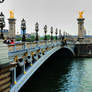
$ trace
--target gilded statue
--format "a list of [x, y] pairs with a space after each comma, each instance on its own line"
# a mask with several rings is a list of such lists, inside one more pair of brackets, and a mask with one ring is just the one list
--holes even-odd
[[14, 14], [13, 11], [10, 11], [10, 18], [14, 18]]
[[80, 12], [79, 13], [79, 18], [83, 18], [83, 13], [85, 12], [82, 11]]

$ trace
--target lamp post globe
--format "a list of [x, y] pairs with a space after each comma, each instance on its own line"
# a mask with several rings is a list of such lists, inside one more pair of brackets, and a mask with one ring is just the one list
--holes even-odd
[[53, 39], [53, 27], [51, 27], [51, 42]]
[[40, 40], [39, 39], [38, 37], [39, 25], [37, 21], [35, 25], [36, 37], [36, 41]]
[[47, 40], [47, 35], [46, 37], [47, 29], [47, 25], [45, 25], [44, 28], [45, 37], [44, 40]]
[[23, 32], [22, 41], [25, 42], [26, 40], [25, 34], [26, 26], [26, 20], [25, 22], [24, 17], [21, 21], [21, 28]]
[[0, 38], [3, 39], [4, 39], [3, 29], [5, 26], [5, 20], [4, 22], [5, 17], [3, 13], [1, 11], [0, 18], [0, 23], [1, 33]]

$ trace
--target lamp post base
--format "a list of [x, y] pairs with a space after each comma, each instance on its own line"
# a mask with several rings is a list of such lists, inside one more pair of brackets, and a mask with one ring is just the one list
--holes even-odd
[[84, 40], [84, 38], [80, 37], [82, 38], [78, 38], [79, 43], [80, 42], [83, 42]]

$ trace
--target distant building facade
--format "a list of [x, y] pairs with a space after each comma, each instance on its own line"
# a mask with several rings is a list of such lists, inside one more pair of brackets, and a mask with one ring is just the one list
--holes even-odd
[[[8, 36], [8, 30], [7, 29], [3, 29], [4, 38], [7, 38]], [[0, 31], [0, 36], [1, 34], [1, 29]]]

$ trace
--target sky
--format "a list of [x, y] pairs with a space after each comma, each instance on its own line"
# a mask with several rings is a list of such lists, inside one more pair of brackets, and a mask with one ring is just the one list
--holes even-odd
[[20, 32], [20, 27], [22, 18], [25, 18], [27, 24], [27, 30], [26, 28], [27, 33], [31, 33], [35, 32], [35, 23], [38, 22], [39, 24], [39, 33], [40, 35], [44, 35], [44, 31], [43, 29], [44, 25], [47, 25], [48, 27], [48, 35], [50, 32], [50, 27], [53, 26], [54, 30], [54, 34], [57, 27], [59, 31], [60, 28], [62, 32], [62, 34], [65, 30], [68, 34], [69, 33], [72, 35], [77, 35], [78, 31], [77, 19], [79, 15], [78, 16], [79, 11], [84, 11], [84, 15], [83, 15], [85, 19], [85, 28], [87, 32], [88, 35], [92, 35], [92, 4], [92, 0], [5, 0], [4, 3], [0, 4], [0, 12], [2, 11], [4, 14], [5, 15], [6, 27], [8, 30], [8, 24], [9, 12], [11, 10], [13, 11], [16, 19], [16, 33], [19, 32]]

